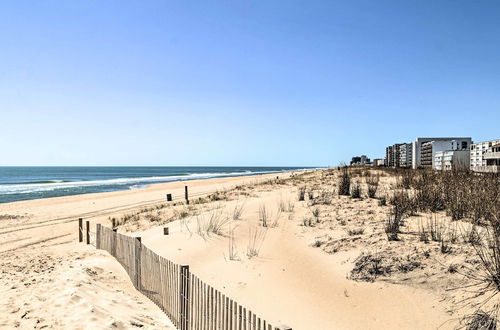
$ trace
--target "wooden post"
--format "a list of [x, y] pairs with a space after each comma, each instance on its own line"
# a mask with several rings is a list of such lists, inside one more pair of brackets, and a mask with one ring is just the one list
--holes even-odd
[[169, 227], [164, 227], [164, 235], [169, 235]]
[[96, 249], [100, 249], [101, 230], [101, 224], [96, 224]]
[[189, 294], [189, 276], [190, 274], [189, 269], [189, 265], [182, 264], [180, 267], [180, 330], [188, 330], [189, 328], [188, 319], [189, 321], [189, 304], [188, 300]]
[[114, 218], [110, 219], [112, 220], [112, 229], [115, 229], [116, 225], [116, 219]]
[[83, 219], [81, 218], [79, 218], [78, 225], [79, 238], [79, 242], [83, 242]]
[[187, 204], [189, 204], [188, 188], [187, 184], [185, 187], [185, 199]]
[[171, 201], [172, 201], [172, 194], [170, 193], [166, 195], [166, 197], [168, 202]]
[[87, 245], [90, 244], [90, 221], [86, 221], [86, 243]]
[[141, 237], [136, 237], [135, 244], [135, 276], [134, 283], [137, 290], [141, 291], [141, 247], [142, 249]]
[[116, 257], [116, 243], [117, 229], [112, 229], [113, 233], [112, 237], [111, 254], [114, 257]]

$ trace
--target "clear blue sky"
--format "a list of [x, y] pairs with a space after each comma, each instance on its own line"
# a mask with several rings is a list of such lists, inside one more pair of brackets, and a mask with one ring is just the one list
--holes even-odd
[[0, 15], [0, 165], [306, 165], [317, 166], [336, 165], [359, 153], [381, 158], [387, 144], [413, 140], [418, 136], [471, 136], [475, 142], [500, 137], [500, 3], [496, 1], [255, 1], [46, 1], [3, 1]]

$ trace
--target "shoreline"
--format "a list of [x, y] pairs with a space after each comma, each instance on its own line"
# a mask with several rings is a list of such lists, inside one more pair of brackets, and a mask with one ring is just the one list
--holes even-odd
[[[256, 174], [247, 173], [239, 175], [226, 175], [204, 178], [195, 178], [181, 179], [154, 183], [134, 184], [134, 185], [110, 191], [77, 193], [60, 196], [48, 197], [41, 197], [5, 202], [0, 202], [0, 207], [11, 204], [35, 201], [47, 201], [79, 196], [86, 196], [97, 197], [104, 194], [108, 194], [130, 192], [138, 192], [148, 190], [156, 190], [156, 188], [163, 188], [164, 186], [179, 183], [186, 183], [185, 186], [189, 182], [199, 182], [207, 180], [221, 180], [234, 178], [241, 179], [266, 176], [272, 176], [287, 173], [310, 171], [320, 170], [322, 168], [302, 168], [302, 169], [278, 171], [269, 173], [254, 173]], [[132, 188], [137, 185], [141, 187]]]
[[[183, 180], [150, 184], [145, 187], [134, 189], [129, 189], [106, 192], [87, 193], [53, 197], [40, 198], [0, 203], [0, 215], [3, 209], [9, 210], [25, 206], [32, 207], [43, 207], [47, 204], [55, 204], [73, 202], [87, 201], [91, 200], [93, 201], [114, 198], [125, 197], [123, 196], [131, 197], [141, 195], [156, 196], [159, 203], [161, 201], [158, 192], [162, 192], [161, 196], [166, 203], [166, 193], [172, 193], [175, 202], [175, 196], [184, 196], [184, 187], [186, 182], [191, 182], [191, 186], [194, 190], [190, 190], [190, 195], [193, 193], [200, 194], [199, 188], [205, 186], [221, 185], [219, 189], [228, 189], [227, 184], [242, 181], [238, 184], [247, 184], [253, 179], [265, 179], [273, 177], [279, 174], [288, 176], [294, 172], [299, 173], [318, 170], [319, 169], [311, 169], [292, 171], [288, 171], [266, 174], [259, 174], [236, 176], [220, 177], [203, 179]], [[146, 200], [141, 198], [142, 201], [149, 201], [152, 199]], [[184, 200], [183, 197], [179, 200]]]

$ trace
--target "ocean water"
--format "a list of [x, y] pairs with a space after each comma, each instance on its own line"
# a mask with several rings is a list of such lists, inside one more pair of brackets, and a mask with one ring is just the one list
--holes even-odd
[[302, 169], [298, 167], [0, 167], [0, 203], [42, 198], [55, 197], [88, 193], [105, 192], [140, 188], [155, 183], [178, 181], [185, 180], [202, 179], [273, 173]]

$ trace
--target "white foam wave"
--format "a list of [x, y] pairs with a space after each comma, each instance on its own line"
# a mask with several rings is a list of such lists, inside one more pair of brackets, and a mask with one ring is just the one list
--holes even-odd
[[187, 175], [167, 176], [142, 177], [134, 178], [122, 178], [98, 180], [67, 182], [59, 182], [39, 184], [32, 184], [0, 185], [0, 194], [24, 194], [65, 189], [70, 189], [87, 187], [108, 186], [128, 186], [132, 185], [165, 182], [199, 179], [203, 179], [230, 176], [242, 176], [252, 174], [265, 174], [281, 172], [282, 171], [257, 171], [255, 172], [249, 171], [243, 172], [209, 173], [196, 173]]

